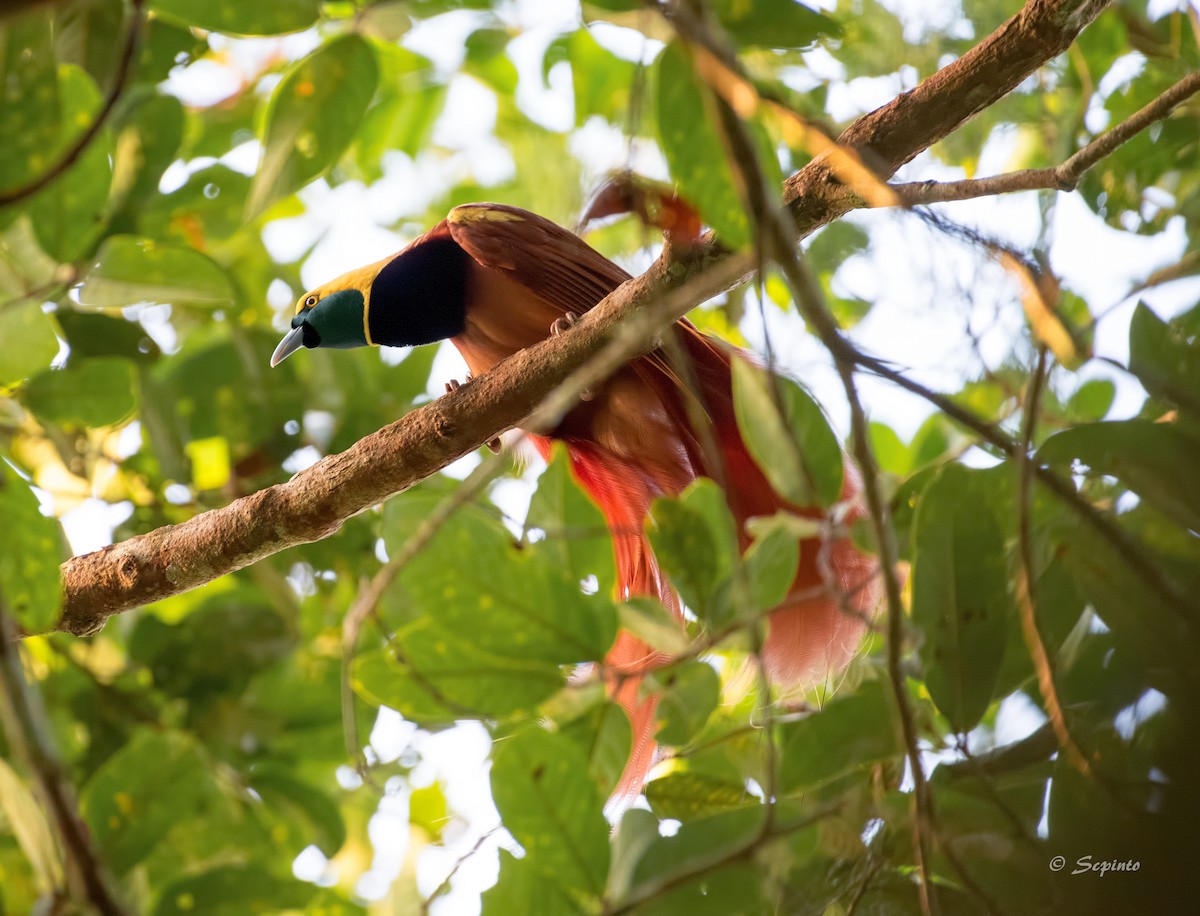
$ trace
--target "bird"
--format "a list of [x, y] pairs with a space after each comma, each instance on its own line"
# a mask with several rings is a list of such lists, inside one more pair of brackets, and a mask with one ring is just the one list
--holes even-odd
[[[480, 376], [506, 357], [564, 330], [632, 276], [574, 233], [532, 212], [495, 202], [462, 205], [398, 253], [346, 273], [300, 297], [289, 330], [271, 356], [272, 367], [303, 347], [418, 346], [448, 339], [461, 354], [472, 376]], [[653, 501], [678, 494], [701, 476], [722, 483], [743, 552], [752, 543], [746, 522], [784, 510], [823, 520], [829, 510], [791, 504], [772, 489], [739, 433], [733, 402], [732, 361], [754, 357], [703, 333], [684, 317], [673, 325], [674, 339], [690, 364], [686, 385], [662, 346], [634, 359], [588, 393], [549, 434], [528, 437], [547, 461], [554, 439], [565, 443], [574, 476], [605, 516], [613, 541], [619, 600], [642, 594], [657, 598], [683, 622], [681, 603], [657, 564], [645, 528]], [[798, 570], [787, 597], [770, 615], [761, 656], [771, 677], [781, 683], [811, 685], [845, 667], [856, 652], [878, 599], [877, 566], [847, 536], [801, 540]], [[642, 677], [667, 659], [623, 629], [604, 660], [610, 693], [630, 716], [633, 745], [617, 793], [637, 793], [655, 760], [656, 696], [639, 689]], [[685, 203], [669, 200], [652, 208], [665, 230], [698, 235], [700, 224]], [[862, 515], [860, 479], [846, 457], [840, 520], [844, 527]], [[599, 202], [601, 216], [624, 208], [645, 213], [644, 199], [610, 192]], [[698, 406], [710, 429], [697, 429]]]

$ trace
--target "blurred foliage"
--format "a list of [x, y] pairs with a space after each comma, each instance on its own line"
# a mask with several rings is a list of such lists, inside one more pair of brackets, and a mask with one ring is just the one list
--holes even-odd
[[[348, 522], [333, 539], [287, 551], [201, 589], [119, 617], [88, 641], [57, 635], [26, 639], [22, 652], [97, 849], [135, 913], [414, 913], [420, 900], [413, 869], [432, 844], [463, 854], [492, 824], [432, 777], [420, 740], [475, 719], [496, 739], [490, 789], [503, 826], [497, 883], [481, 897], [484, 913], [918, 913], [911, 792], [880, 638], [827, 690], [769, 701], [748, 662], [764, 613], [785, 592], [811, 522], [787, 515], [760, 521], [744, 558], [720, 490], [707, 481], [653, 507], [653, 546], [693, 615], [685, 635], [655, 601], [614, 601], [611, 542], [559, 453], [539, 479], [524, 523], [499, 511], [523, 469], [456, 513], [393, 583], [344, 669], [341, 622], [359, 587], [457, 484], [442, 475]], [[116, 73], [130, 5], [119, 0], [64, 0], [6, 8], [0, 21], [0, 194], [56, 171], [44, 188], [0, 209], [0, 599], [22, 627], [44, 631], [59, 614], [56, 564], [67, 555], [57, 518], [77, 510], [117, 540], [179, 521], [275, 482], [318, 455], [339, 451], [430, 397], [433, 352], [313, 352], [270, 371], [266, 361], [298, 295], [305, 261], [344, 217], [409, 240], [457, 203], [484, 198], [528, 207], [568, 225], [597, 178], [595, 149], [611, 138], [668, 173], [731, 247], [752, 239], [704, 87], [666, 24], [637, 0], [586, 0], [579, 20], [550, 36], [493, 0], [153, 0], [127, 83], [98, 136], [67, 166], [55, 165], [96, 116]], [[877, 416], [870, 430], [908, 579], [903, 595], [914, 645], [902, 668], [938, 824], [930, 864], [944, 913], [1173, 912], [1195, 883], [1200, 539], [1200, 306], [1167, 320], [1140, 305], [1119, 363], [1146, 392], [1139, 414], [1109, 419], [1117, 388], [1090, 363], [1054, 369], [1037, 414], [1037, 461], [1062, 473], [1119, 537], [1121, 546], [1039, 486], [1028, 508], [1030, 589], [1022, 585], [1018, 469], [940, 412], [907, 437]], [[896, 13], [913, 5], [844, 0], [826, 17], [788, 0], [720, 0], [709, 9], [753, 76], [824, 121], [874, 79], [905, 88], [976, 43], [1018, 6], [989, 0]], [[1148, 18], [1142, 5], [1118, 2], [1065, 54], [934, 148], [932, 159], [971, 177], [992, 140], [1008, 152], [1005, 170], [1058, 163], [1198, 67], [1195, 11]], [[1200, 110], [1193, 99], [1087, 173], [1079, 194], [1097, 216], [1123, 233], [1153, 234], [1182, 220], [1190, 251], [1200, 248]], [[839, 441], [808, 390], [749, 368], [737, 378], [738, 422], [768, 477], [801, 502], [835, 503], [843, 485]], [[585, 663], [601, 659], [620, 626], [674, 657], [648, 684], [660, 691], [658, 739], [673, 755], [645, 787], [649, 807], [604, 812], [630, 750], [630, 724]], [[0, 744], [0, 913], [34, 913], [61, 878], [61, 854], [9, 741]], [[1001, 736], [1001, 710], [1045, 708], [1018, 611], [1031, 595], [1071, 731], [1093, 770], [1077, 773], [1046, 725], [1015, 741]], [[833, 313], [847, 327], [869, 316], [873, 301], [848, 291], [844, 267], [870, 264], [872, 229], [852, 220], [824, 228], [806, 250]], [[1034, 339], [1025, 330], [1002, 359], [948, 394], [985, 421], [1017, 430]], [[738, 343], [750, 307], [795, 316], [786, 286], [773, 274], [695, 313], [697, 323]], [[629, 221], [597, 230], [591, 241], [632, 266], [645, 263], [647, 234]], [[418, 736], [402, 754], [369, 740], [379, 705], [400, 713]], [[750, 125], [769, 176], [806, 161], [765, 123]], [[395, 800], [407, 800], [407, 838], [367, 832], [376, 816], [397, 819]], [[1068, 292], [1061, 305], [1081, 327], [1108, 305]], [[1071, 874], [1088, 861], [1137, 863], [1138, 872]], [[537, 97], [551, 88], [572, 107], [566, 118], [539, 111]], [[434, 913], [473, 911], [456, 878], [454, 900], [433, 900]]]

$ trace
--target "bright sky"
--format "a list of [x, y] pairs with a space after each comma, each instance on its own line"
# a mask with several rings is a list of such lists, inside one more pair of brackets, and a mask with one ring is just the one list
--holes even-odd
[[[846, 263], [836, 276], [839, 289], [876, 302], [852, 336], [863, 348], [885, 356], [931, 387], [955, 388], [979, 367], [963, 333], [967, 321], [980, 336], [980, 353], [993, 366], [1007, 353], [1024, 320], [1006, 276], [958, 244], [936, 236], [911, 215], [875, 211], [849, 217], [872, 232], [870, 252]], [[511, 157], [489, 135], [496, 107], [489, 91], [466, 77], [456, 77], [433, 142], [456, 153], [451, 157], [388, 155], [385, 177], [369, 189], [354, 183], [331, 189], [321, 180], [302, 193], [307, 214], [268, 225], [264, 238], [273, 255], [291, 260], [319, 240], [301, 272], [309, 286], [397, 250], [409, 241], [385, 227], [404, 215], [418, 211], [468, 173], [482, 183], [502, 181], [512, 173]], [[1096, 352], [1123, 361], [1133, 301], [1122, 302], [1127, 289], [1154, 269], [1174, 261], [1184, 252], [1184, 226], [1178, 220], [1153, 239], [1123, 234], [1104, 226], [1075, 195], [1059, 195], [1053, 221], [1052, 265], [1066, 286], [1108, 312], [1096, 334]], [[381, 760], [416, 753], [422, 761], [412, 775], [415, 786], [439, 780], [460, 818], [445, 849], [426, 848], [415, 865], [421, 893], [431, 893], [467, 849], [499, 822], [486, 786], [487, 735], [480, 726], [467, 725], [432, 736], [384, 709], [371, 736], [372, 747]], [[504, 14], [523, 34], [510, 46], [521, 77], [518, 99], [529, 116], [550, 127], [566, 130], [573, 122], [571, 84], [565, 66], [553, 71], [549, 90], [540, 77], [542, 51], [551, 39], [579, 24], [576, 5], [552, 0], [518, 0]], [[170, 90], [192, 104], [210, 104], [232, 93], [266, 56], [280, 52], [297, 58], [319, 43], [314, 32], [278, 39], [220, 41], [231, 50], [226, 62], [201, 61], [171, 79]], [[848, 425], [842, 390], [820, 345], [805, 335], [798, 317], [767, 307], [767, 329], [782, 365], [810, 386], [844, 434]], [[1039, 215], [1035, 194], [946, 205], [946, 216], [1022, 248], [1032, 246]], [[379, 855], [358, 889], [367, 897], [383, 896], [404, 862], [408, 836], [406, 789], [396, 780], [370, 827]], [[402, 42], [449, 69], [455, 67], [476, 14], [462, 11], [414, 28]], [[434, 905], [437, 916], [477, 912], [477, 894], [495, 881], [496, 843], [513, 844], [498, 833], [455, 876], [453, 893]], [[860, 385], [871, 414], [908, 438], [930, 412], [928, 405], [884, 383], [863, 377]], [[855, 80], [831, 90], [831, 117], [843, 120], [881, 105], [912, 83], [910, 76]], [[92, 500], [63, 519], [73, 547], [80, 551], [102, 546], [128, 510]], [[625, 164], [626, 142], [619, 132], [597, 121], [579, 131], [573, 146], [594, 176]], [[957, 19], [954, 7], [925, 0], [897, 0], [889, 5], [906, 11], [910, 34]], [[1200, 281], [1177, 283], [1145, 294], [1147, 303], [1164, 318], [1200, 299]], [[1113, 416], [1129, 416], [1141, 404], [1141, 388], [1117, 371], [1093, 361], [1080, 374], [1112, 377], [1119, 389]], [[979, 175], [1006, 171], [1017, 147], [1016, 134], [995, 136], [981, 157]], [[618, 53], [631, 57], [655, 48], [633, 32], [602, 26], [595, 37]], [[1037, 726], [1037, 710], [1012, 708], [1001, 714], [997, 739], [1010, 741]], [[466, 375], [453, 347], [442, 347], [428, 390], [436, 396], [444, 379]], [[963, 178], [926, 155], [904, 168], [905, 180]], [[297, 858], [296, 874], [314, 880], [330, 881], [329, 865], [313, 847]], [[501, 498], [508, 514], [523, 518], [529, 488], [509, 482]], [[226, 158], [227, 163], [250, 173], [256, 165], [257, 145], [249, 142]], [[271, 297], [282, 330], [297, 292], [276, 288]], [[824, 51], [809, 55], [814, 73], [837, 79], [838, 63]], [[751, 307], [743, 331], [761, 349], [765, 330]], [[658, 156], [644, 151], [636, 166], [648, 174], [664, 174]], [[182, 183], [187, 170], [178, 162], [162, 180], [166, 189]], [[1151, 14], [1176, 8], [1172, 0], [1154, 0]], [[289, 464], [292, 469], [317, 459], [310, 449]], [[476, 460], [472, 455], [453, 469], [462, 475]], [[1137, 73], [1138, 60], [1131, 57], [1126, 78]]]

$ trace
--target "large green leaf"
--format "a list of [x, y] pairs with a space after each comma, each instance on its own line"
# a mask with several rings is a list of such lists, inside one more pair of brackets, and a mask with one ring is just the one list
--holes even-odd
[[603, 800], [588, 774], [586, 761], [572, 742], [533, 726], [497, 746], [491, 776], [493, 797], [506, 827], [526, 850], [528, 862], [578, 903], [597, 898], [605, 888], [610, 856], [607, 824], [602, 811]]
[[371, 703], [391, 707], [416, 722], [443, 723], [460, 718], [502, 717], [531, 710], [562, 687], [566, 677], [557, 665], [490, 654], [474, 646], [468, 632], [448, 631], [421, 620], [398, 632], [394, 638], [402, 657], [387, 648], [359, 655], [352, 670], [355, 689]]
[[714, 669], [704, 662], [694, 661], [673, 667], [653, 676], [661, 689], [656, 710], [656, 719], [659, 724], [657, 739], [663, 744], [679, 746], [686, 744], [701, 731], [717, 706], [720, 696], [720, 681]]
[[163, 244], [150, 239], [118, 235], [105, 240], [79, 291], [80, 303], [98, 308], [121, 307], [144, 303], [157, 303], [210, 308], [218, 308], [232, 303], [234, 292], [226, 272], [209, 257], [190, 248]]
[[49, 628], [58, 619], [61, 602], [59, 566], [60, 558], [60, 544], [57, 521], [42, 514], [38, 500], [28, 485], [0, 453], [0, 534], [0, 594], [7, 613], [13, 616], [19, 625], [32, 632], [40, 632]]
[[[678, 43], [671, 43], [660, 56], [656, 71], [657, 87], [655, 100], [659, 142], [682, 197], [697, 208], [705, 223], [711, 226], [723, 243], [731, 248], [745, 248], [753, 242], [753, 232], [737, 189], [740, 185], [728, 163], [723, 143], [709, 115], [709, 107], [686, 54]], [[757, 146], [759, 166], [765, 173], [769, 193], [780, 187], [779, 168], [772, 149], [760, 131], [751, 130]]]
[[0, 106], [0, 131], [5, 139], [5, 153], [0, 158], [0, 190], [9, 190], [25, 184], [42, 175], [54, 162], [52, 154], [60, 146], [59, 86], [49, 18], [42, 16], [7, 16], [0, 25], [0, 86], [4, 87], [4, 104]]
[[[574, 571], [564, 565], [556, 544], [520, 545], [495, 517], [470, 505], [457, 511], [426, 547], [405, 566], [384, 598], [389, 615], [408, 620], [430, 619], [449, 632], [470, 636], [471, 645], [478, 650], [519, 660], [559, 664], [599, 660], [609, 648], [616, 634], [616, 613], [610, 598], [602, 594], [585, 594]], [[391, 502], [385, 510], [385, 536], [390, 550], [400, 551], [419, 522], [443, 497], [431, 488], [421, 488]]]
[[1139, 303], [1130, 323], [1129, 358], [1130, 370], [1134, 372], [1152, 395], [1177, 404], [1196, 417], [1200, 417], [1200, 340], [1187, 334], [1182, 326], [1175, 322], [1165, 323], [1143, 304]]
[[237, 35], [270, 35], [298, 31], [312, 26], [319, 17], [321, 0], [255, 0], [249, 3], [238, 0], [150, 0], [150, 8], [167, 19], [202, 29]]
[[88, 783], [81, 798], [81, 807], [97, 849], [103, 850], [105, 862], [118, 874], [124, 874], [149, 854], [174, 826], [191, 818], [210, 788], [209, 764], [192, 737], [180, 732], [146, 729], [137, 730], [127, 744], [109, 758]]
[[13, 303], [0, 307], [0, 340], [3, 344], [0, 348], [0, 386], [18, 382], [46, 368], [58, 352], [59, 344], [52, 321], [36, 301]]
[[612, 594], [615, 576], [612, 540], [603, 514], [584, 492], [571, 473], [570, 462], [565, 446], [556, 443], [549, 464], [538, 481], [538, 487], [531, 498], [525, 524], [527, 528], [540, 528], [545, 537], [544, 546], [570, 574], [581, 581], [589, 576], [596, 576], [599, 592], [604, 595]]
[[813, 787], [848, 772], [876, 762], [900, 756], [903, 752], [893, 714], [893, 707], [882, 683], [875, 681], [863, 684], [854, 693], [839, 697], [801, 720], [779, 726], [779, 745], [781, 757], [778, 775], [780, 791], [787, 792]]
[[178, 881], [163, 889], [152, 912], [154, 916], [193, 916], [199, 912], [218, 916], [236, 916], [240, 914], [271, 911], [293, 911], [302, 909], [319, 890], [315, 885], [292, 878], [279, 878], [257, 865], [222, 865]]
[[255, 216], [276, 200], [292, 194], [330, 168], [351, 143], [376, 89], [378, 69], [372, 47], [356, 34], [346, 34], [325, 44], [293, 66], [276, 87], [267, 110], [262, 153], [246, 207], [247, 216]]
[[128, 360], [118, 357], [99, 357], [80, 362], [63, 369], [50, 369], [32, 378], [22, 394], [27, 404], [39, 418], [58, 423], [75, 424], [87, 427], [100, 427], [116, 424], [132, 415], [137, 405], [134, 389], [134, 367]]
[[840, 446], [821, 408], [799, 384], [783, 376], [768, 372], [743, 359], [733, 359], [734, 402], [739, 430], [755, 460], [778, 493], [799, 506], [831, 505], [841, 496], [843, 469]]
[[[108, 196], [112, 177], [110, 133], [103, 131], [94, 138], [66, 171], [29, 200], [27, 207], [39, 243], [46, 252], [60, 261], [71, 261], [88, 252], [102, 231], [102, 216]], [[51, 162], [90, 125], [100, 107], [101, 99], [99, 89], [87, 72], [76, 66], [65, 64], [59, 67], [59, 93], [62, 123], [61, 142], [48, 153]]]
[[740, 43], [778, 49], [797, 49], [810, 46], [823, 36], [837, 36], [841, 30], [834, 20], [793, 0], [714, 0], [710, 6], [723, 27]]
[[1200, 532], [1200, 467], [1196, 459], [1200, 438], [1189, 434], [1176, 424], [1134, 419], [1083, 425], [1059, 432], [1045, 442], [1038, 453], [1039, 459], [1054, 464], [1080, 462], [1094, 473], [1113, 476], [1186, 528]]
[[991, 702], [1003, 660], [1007, 615], [1011, 612], [1004, 533], [994, 509], [997, 488], [1014, 482], [1005, 480], [1003, 466], [997, 471], [979, 471], [948, 464], [919, 497], [914, 521], [913, 620], [922, 633], [921, 655], [929, 694], [957, 732], [966, 732], [976, 725]]
[[700, 478], [677, 497], [657, 499], [652, 505], [647, 530], [656, 558], [689, 608], [710, 622], [718, 622], [729, 614], [728, 592], [729, 580], [736, 557], [737, 543], [734, 521], [726, 503], [723, 491], [709, 478]]

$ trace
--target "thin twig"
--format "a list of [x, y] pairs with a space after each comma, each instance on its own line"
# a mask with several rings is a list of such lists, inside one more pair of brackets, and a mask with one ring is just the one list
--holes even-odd
[[1047, 350], [1039, 345], [1024, 404], [1021, 447], [1015, 458], [1018, 473], [1017, 524], [1019, 562], [1016, 595], [1023, 636], [1033, 664], [1048, 716], [1057, 739], [1068, 760], [1080, 774], [1086, 777], [1090, 775], [1091, 767], [1072, 736], [1066, 723], [1054, 680], [1053, 664], [1037, 624], [1031, 523], [1033, 468], [1034, 462], [1030, 453], [1036, 430], [1038, 409], [1047, 374]]
[[100, 110], [89, 125], [48, 170], [36, 178], [18, 187], [0, 192], [0, 207], [7, 206], [27, 198], [37, 193], [69, 169], [100, 132], [123, 93], [132, 70], [144, 20], [143, 11], [145, 0], [130, 0], [131, 6], [125, 37], [111, 85]]
[[45, 810], [62, 855], [68, 895], [78, 904], [88, 904], [103, 916], [124, 916], [128, 911], [121, 905], [111, 889], [108, 873], [92, 846], [88, 828], [79, 816], [76, 795], [51, 740], [49, 723], [39, 695], [34, 687], [25, 680], [16, 639], [16, 627], [6, 610], [0, 595], [0, 717], [9, 746], [24, 763], [34, 783], [34, 790]]
[[[926, 181], [906, 183], [894, 183], [889, 186], [903, 205], [910, 206], [956, 201], [1019, 191], [1048, 189], [1066, 191], [1074, 191], [1085, 172], [1140, 132], [1154, 123], [1167, 117], [1175, 107], [1200, 90], [1200, 71], [1186, 76], [1137, 112], [1090, 142], [1057, 166], [1024, 170], [983, 178], [948, 182]], [[867, 206], [881, 206], [871, 198], [864, 198]]]
[[769, 843], [810, 827], [822, 820], [840, 813], [842, 806], [838, 804], [830, 804], [819, 808], [809, 815], [765, 832], [758, 832], [745, 843], [731, 851], [722, 851], [691, 869], [673, 874], [666, 880], [651, 878], [642, 883], [636, 893], [632, 893], [618, 906], [607, 905], [602, 912], [606, 916], [623, 916], [634, 911], [644, 903], [728, 865], [750, 857], [759, 849]]

